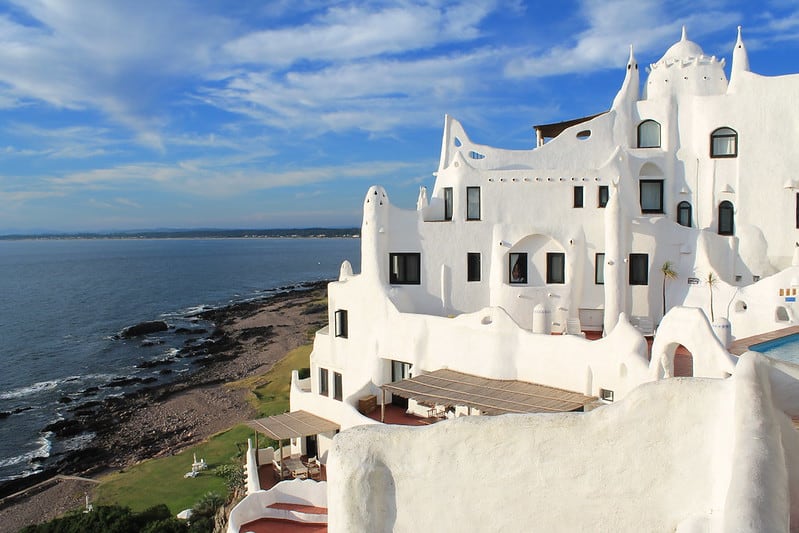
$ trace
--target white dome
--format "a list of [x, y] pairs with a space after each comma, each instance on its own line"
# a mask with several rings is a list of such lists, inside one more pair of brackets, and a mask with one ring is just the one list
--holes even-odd
[[696, 43], [685, 38], [685, 34], [683, 32], [683, 38], [668, 49], [660, 61], [672, 61], [679, 60], [684, 61], [693, 58], [700, 57], [704, 55], [702, 48]]

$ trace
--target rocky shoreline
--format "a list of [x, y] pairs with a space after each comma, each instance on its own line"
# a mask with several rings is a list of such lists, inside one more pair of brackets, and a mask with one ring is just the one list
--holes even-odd
[[241, 392], [222, 387], [224, 383], [266, 371], [290, 350], [307, 342], [309, 334], [327, 323], [326, 305], [320, 302], [326, 295], [327, 280], [299, 285], [260, 299], [236, 303], [224, 307], [202, 311], [193, 316], [213, 324], [212, 334], [200, 342], [189, 343], [180, 357], [193, 357], [194, 370], [178, 380], [163, 384], [139, 383], [135, 390], [123, 396], [85, 402], [71, 410], [71, 416], [47, 427], [58, 440], [93, 433], [93, 438], [82, 449], [63, 453], [54, 464], [38, 474], [7, 482], [0, 486], [0, 520], [6, 522], [12, 509], [27, 500], [41, 498], [42, 492], [24, 490], [63, 474], [91, 477], [112, 470], [124, 468], [145, 459], [173, 454], [213, 434], [248, 418], [251, 410]]

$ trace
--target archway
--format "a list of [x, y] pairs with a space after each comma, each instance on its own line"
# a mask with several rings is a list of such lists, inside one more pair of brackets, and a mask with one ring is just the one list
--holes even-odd
[[673, 365], [674, 369], [673, 374], [674, 377], [693, 377], [694, 374], [693, 369], [693, 357], [690, 351], [682, 345], [678, 344], [675, 349], [673, 357]]

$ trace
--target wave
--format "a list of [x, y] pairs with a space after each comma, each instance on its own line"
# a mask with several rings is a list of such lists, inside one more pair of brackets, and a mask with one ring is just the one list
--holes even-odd
[[41, 459], [49, 457], [52, 446], [50, 439], [54, 434], [50, 432], [48, 432], [36, 439], [37, 448], [28, 452], [10, 458], [0, 459], [0, 468], [17, 465], [23, 463], [28, 463], [35, 459]]
[[35, 394], [44, 391], [51, 390], [57, 387], [63, 380], [49, 380], [47, 381], [38, 382], [31, 385], [17, 388], [0, 394], [0, 400], [5, 400], [21, 398]]

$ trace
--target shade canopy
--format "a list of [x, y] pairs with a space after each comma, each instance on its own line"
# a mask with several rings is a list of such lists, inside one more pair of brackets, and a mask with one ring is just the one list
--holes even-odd
[[340, 425], [305, 411], [300, 410], [246, 422], [248, 426], [277, 441], [293, 438], [299, 438], [339, 430]]
[[424, 405], [466, 406], [478, 409], [484, 414], [495, 415], [510, 413], [536, 413], [577, 411], [597, 399], [582, 394], [552, 387], [523, 381], [491, 379], [446, 369], [442, 369], [398, 382], [381, 385], [382, 390], [402, 397], [412, 399]]

